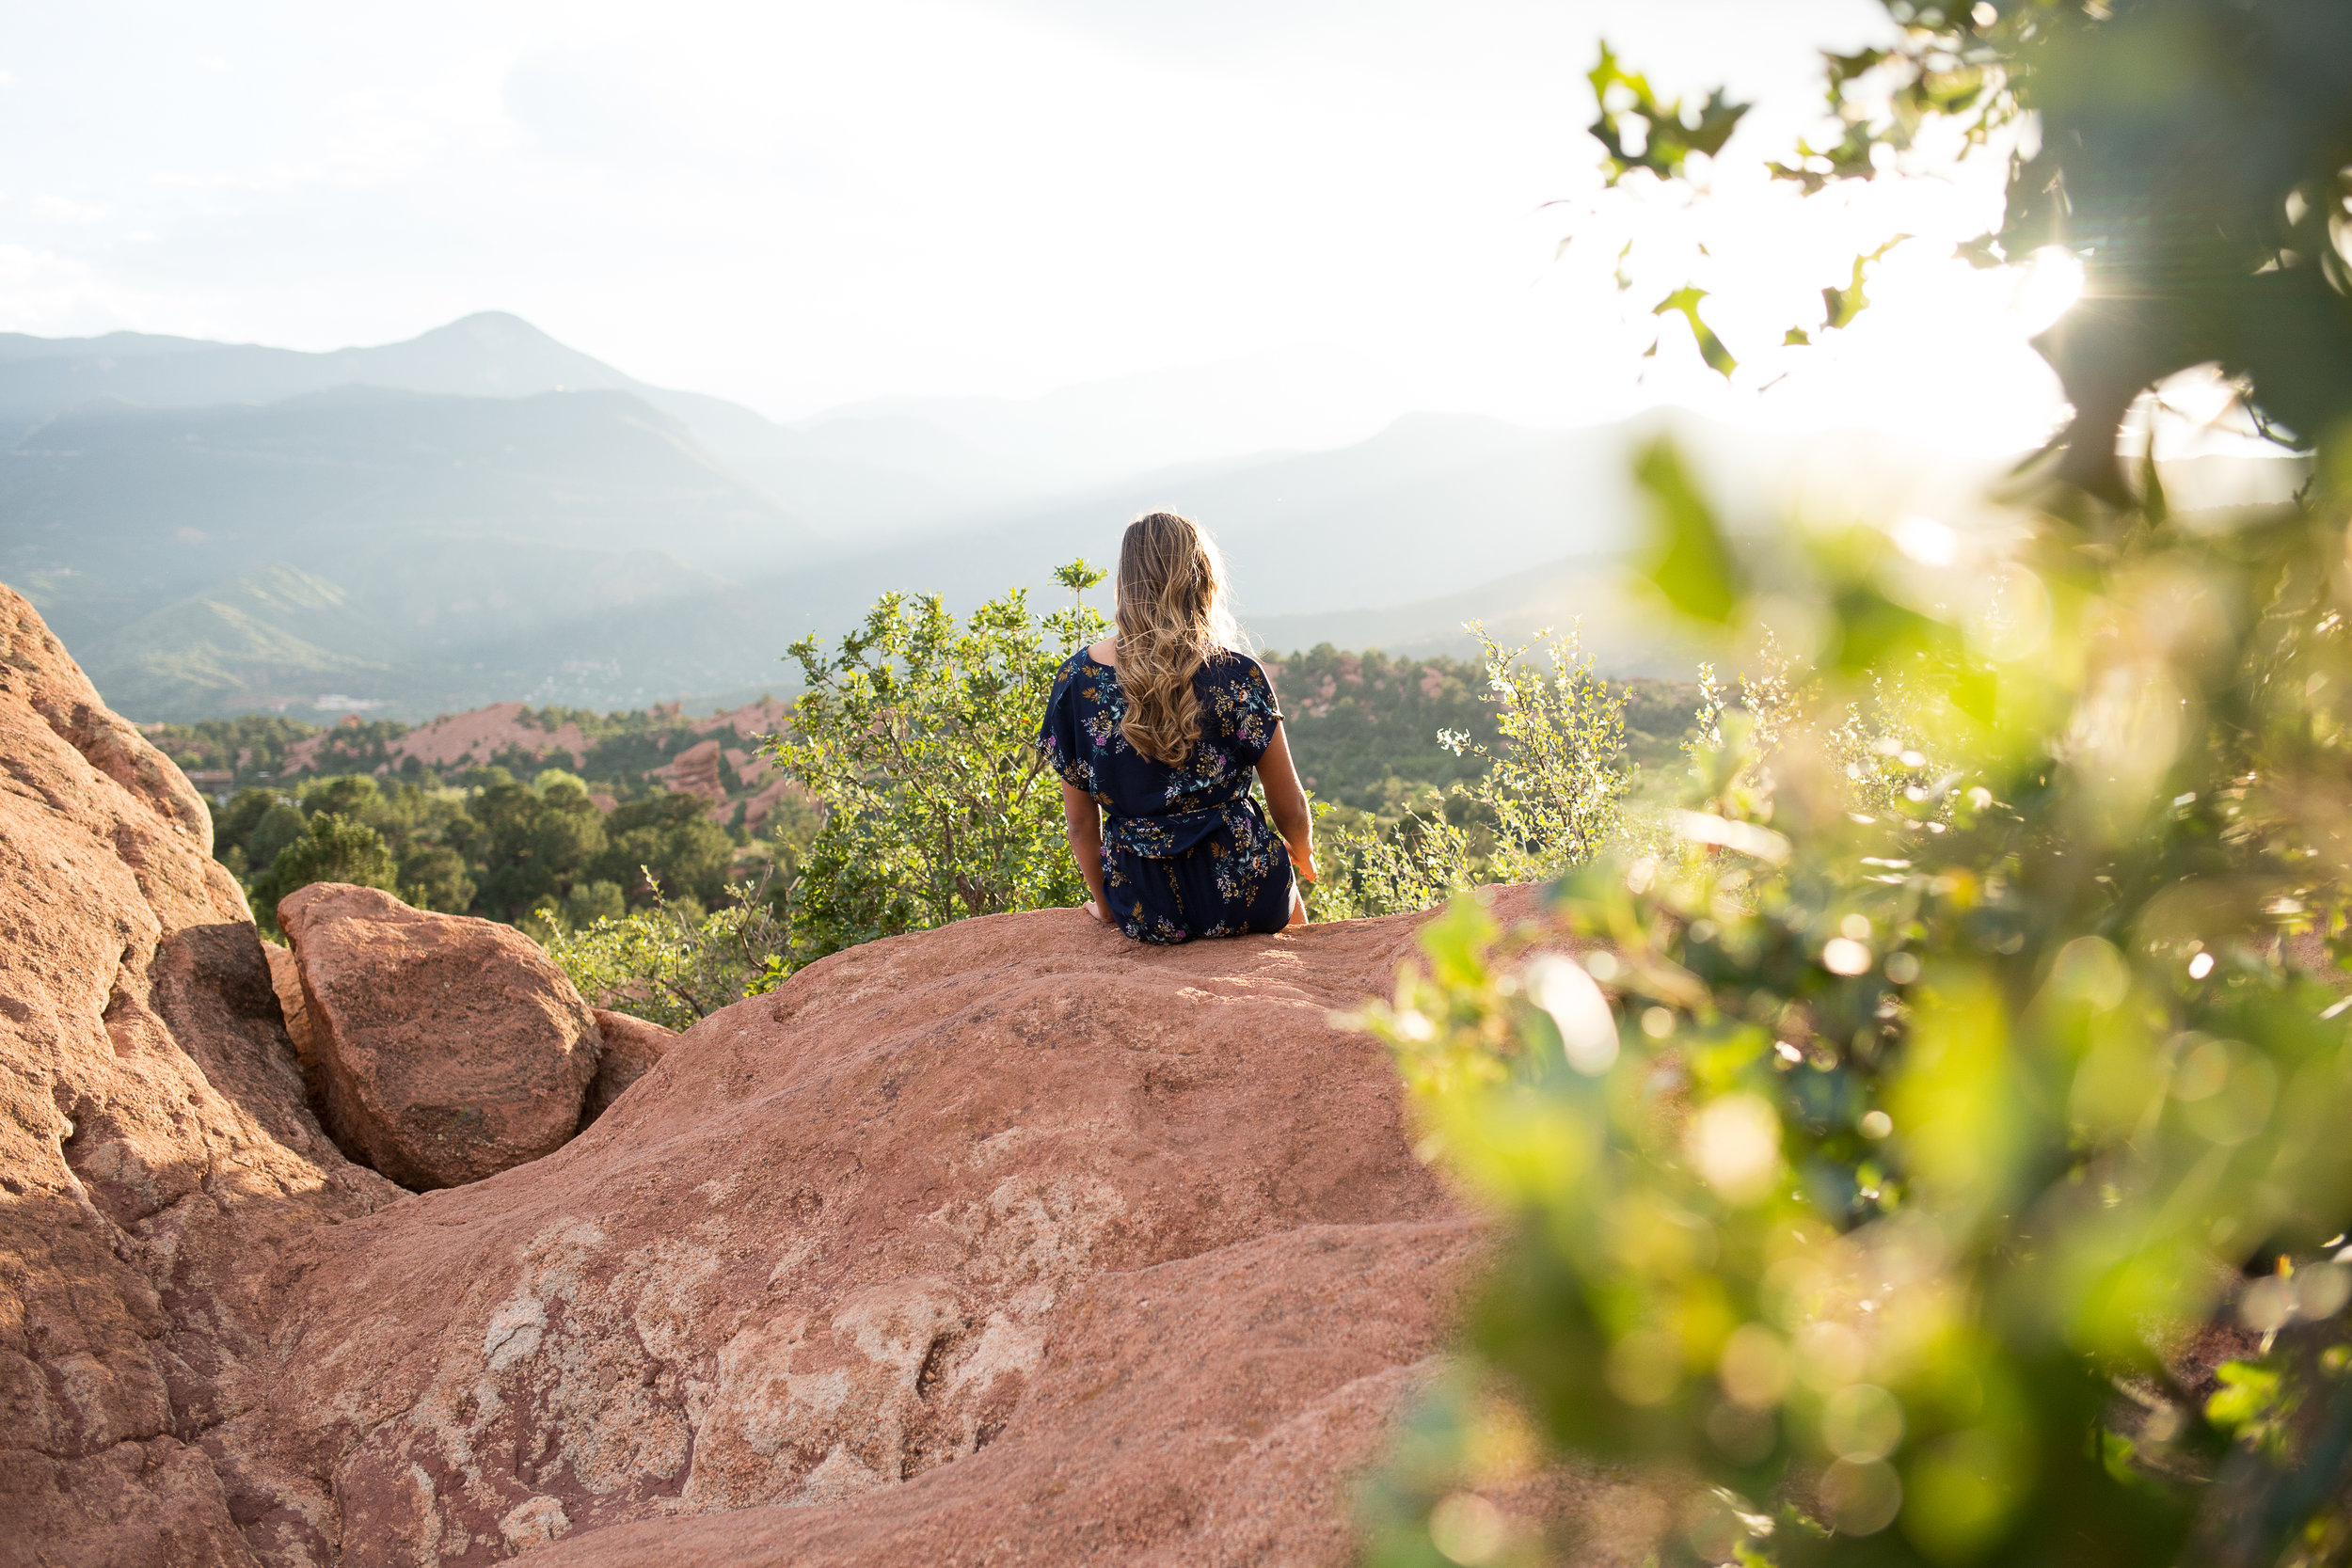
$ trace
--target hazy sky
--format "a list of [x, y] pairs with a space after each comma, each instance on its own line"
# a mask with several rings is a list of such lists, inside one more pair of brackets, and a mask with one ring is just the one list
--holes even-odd
[[[475, 309], [505, 309], [645, 379], [737, 397], [780, 418], [881, 394], [1032, 393], [1087, 379], [1240, 356], [1323, 369], [1340, 403], [1480, 408], [1527, 419], [1600, 419], [1640, 397], [1724, 401], [1673, 339], [1646, 386], [1597, 250], [1552, 262], [1565, 233], [1608, 223], [1575, 204], [1596, 186], [1584, 74], [1601, 34], [1667, 84], [1723, 80], [1763, 100], [1755, 135], [1786, 132], [1820, 46], [1850, 46], [1886, 24], [1872, 0], [860, 0], [854, 5], [532, 4], [34, 6], [11, 0], [0, 51], [0, 328], [61, 336], [126, 327], [314, 348], [398, 340]], [[1895, 420], [1889, 377], [1912, 376], [1918, 402], [1900, 417], [2009, 441], [2048, 417], [2050, 392], [1998, 297], [1915, 245], [1890, 270], [1873, 334], [1800, 366], [1746, 413], [1787, 420]], [[1713, 246], [1726, 325], [1778, 339], [1769, 309], [1737, 298], [1742, 285], [1801, 298], [1835, 277], [1844, 230], [1886, 213], [1820, 218], [1754, 189], [1725, 196], [1743, 240]], [[1904, 226], [1972, 233], [1983, 196], [1927, 190]]]

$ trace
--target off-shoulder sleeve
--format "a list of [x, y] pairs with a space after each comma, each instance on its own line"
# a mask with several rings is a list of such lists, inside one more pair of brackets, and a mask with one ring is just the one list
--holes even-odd
[[1078, 711], [1081, 699], [1076, 678], [1082, 660], [1076, 658], [1061, 667], [1051, 690], [1037, 742], [1047, 766], [1070, 784], [1092, 793], [1095, 787], [1089, 751], [1082, 743], [1082, 723]]
[[1253, 767], [1273, 740], [1277, 726], [1283, 719], [1268, 676], [1256, 659], [1236, 654], [1227, 684], [1231, 703], [1230, 717], [1231, 749], [1235, 762], [1244, 767]]

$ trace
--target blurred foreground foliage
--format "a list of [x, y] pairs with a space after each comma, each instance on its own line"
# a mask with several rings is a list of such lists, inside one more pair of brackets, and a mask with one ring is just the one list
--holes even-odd
[[[1775, 554], [1740, 556], [1665, 448], [1641, 466], [1658, 521], [1653, 580], [1686, 615], [1750, 632], [1770, 605], [1804, 607], [1787, 675], [1713, 707], [1672, 833], [1610, 851], [1559, 881], [1546, 919], [1503, 932], [1469, 898], [1424, 931], [1427, 963], [1363, 1013], [1409, 1082], [1425, 1152], [1516, 1223], [1471, 1322], [1461, 1366], [1403, 1436], [1363, 1506], [1373, 1561], [1392, 1565], [1554, 1561], [1576, 1550], [1540, 1525], [1546, 1453], [1637, 1464], [1673, 1505], [1658, 1562], [2291, 1565], [2352, 1560], [2352, 1273], [2336, 1258], [2352, 1208], [2352, 979], [2343, 972], [2352, 863], [2352, 316], [2344, 255], [2352, 162], [2352, 8], [2306, 0], [1987, 1], [1960, 11], [1894, 4], [1902, 41], [1862, 67], [1898, 79], [1893, 110], [1843, 116], [1860, 150], [1801, 150], [1786, 167], [1825, 190], [1876, 167], [1868, 148], [1938, 113], [2039, 128], [1986, 260], [2063, 244], [2084, 259], [2091, 293], [2042, 342], [2076, 413], [2058, 445], [2016, 483], [2017, 536], [1959, 535], [1916, 522], [1816, 534]], [[2251, 421], [2313, 452], [2313, 482], [2294, 504], [2225, 516], [2172, 515], [2153, 466], [2118, 458], [2118, 426], [2153, 386], [2204, 365], [2237, 382]], [[1832, 60], [1832, 104], [1848, 108], [1855, 61]]]

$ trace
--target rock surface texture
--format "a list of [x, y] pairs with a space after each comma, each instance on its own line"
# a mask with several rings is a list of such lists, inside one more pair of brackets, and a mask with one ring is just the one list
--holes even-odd
[[210, 819], [194, 789], [133, 727], [111, 715], [25, 600], [0, 586], [0, 1563], [176, 1565], [250, 1562], [259, 1540], [324, 1560], [339, 1538], [332, 1487], [295, 1477], [283, 1487], [254, 1477], [234, 1456], [267, 1445], [250, 1433], [246, 1367], [277, 1368], [285, 1351], [280, 1259], [291, 1245], [405, 1196], [374, 1174], [344, 1162], [312, 1118], [253, 925], [233, 879], [210, 858]]
[[309, 1019], [307, 999], [302, 991], [298, 968], [289, 948], [264, 940], [262, 945], [269, 969], [273, 989], [279, 1002], [289, 1037], [316, 1096], [319, 1055], [317, 1042]]
[[[1346, 1488], [1433, 1367], [1486, 1235], [1410, 1155], [1395, 1077], [1375, 1046], [1327, 1018], [1389, 984], [1414, 926], [1397, 918], [1162, 950], [1132, 944], [1074, 911], [992, 917], [841, 953], [681, 1034], [595, 1124], [551, 1154], [469, 1185], [411, 1196], [341, 1158], [312, 1119], [261, 949], [184, 784], [103, 711], [21, 599], [0, 600], [0, 1563], [418, 1565], [527, 1557], [532, 1564], [1340, 1564], [1351, 1560]], [[1601, 1481], [1563, 1482], [1552, 1501], [1603, 1530], [1582, 1561], [1640, 1561], [1639, 1494]]]
[[621, 1094], [656, 1065], [677, 1037], [675, 1033], [658, 1024], [625, 1014], [592, 1007], [591, 1012], [605, 1047], [589, 1090], [583, 1121], [600, 1117]]
[[521, 931], [486, 920], [421, 911], [376, 889], [321, 882], [299, 889], [279, 902], [278, 918], [289, 940], [306, 1005], [304, 1027], [316, 1042], [319, 1106], [327, 1128], [343, 1149], [405, 1188], [461, 1186], [539, 1158], [564, 1145], [577, 1130], [603, 1045], [593, 1017], [563, 972]]

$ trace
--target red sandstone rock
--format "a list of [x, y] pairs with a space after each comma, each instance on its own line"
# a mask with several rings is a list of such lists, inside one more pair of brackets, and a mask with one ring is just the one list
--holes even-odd
[[588, 1009], [561, 970], [521, 931], [486, 920], [416, 911], [381, 890], [322, 882], [299, 889], [280, 902], [277, 914], [294, 953], [321, 1063], [320, 1109], [340, 1146], [391, 1180], [413, 1189], [463, 1185], [541, 1157], [560, 1147], [576, 1132], [602, 1043]]
[[[255, 1399], [335, 1490], [348, 1562], [408, 1561], [431, 1541], [533, 1544], [546, 1563], [1343, 1563], [1351, 1559], [1346, 1488], [1433, 1367], [1485, 1237], [1409, 1152], [1395, 1073], [1372, 1041], [1333, 1029], [1328, 1015], [1391, 985], [1416, 922], [1394, 918], [1160, 950], [1128, 942], [1073, 911], [981, 919], [841, 953], [680, 1035], [654, 1072], [570, 1145], [540, 1161], [315, 1237], [281, 1311], [305, 1328]], [[1641, 1518], [1630, 1486], [1569, 1485], [1559, 1507]]]
[[789, 721], [791, 710], [789, 704], [771, 696], [735, 710], [715, 714], [705, 720], [694, 721], [693, 726], [698, 733], [711, 736], [724, 729], [744, 741], [758, 741], [784, 729]]
[[[578, 767], [583, 763], [591, 744], [577, 723], [568, 721], [551, 730], [539, 722], [520, 702], [508, 702], [453, 715], [442, 715], [402, 735], [388, 745], [386, 765], [378, 771], [394, 772], [411, 756], [425, 766], [440, 768], [488, 763], [491, 758], [517, 750], [546, 764]], [[318, 752], [332, 740], [331, 730], [289, 745], [280, 766], [281, 777], [292, 777], [314, 766]]]
[[298, 967], [290, 949], [264, 940], [262, 946], [269, 968], [271, 983], [284, 1017], [286, 1030], [296, 1055], [314, 1089], [318, 1087], [315, 1078], [320, 1060], [318, 1045], [308, 1012], [308, 1003], [301, 988]]
[[668, 763], [653, 771], [652, 777], [660, 780], [672, 790], [693, 795], [714, 805], [723, 803], [726, 793], [718, 774], [723, 749], [718, 739], [705, 739], [680, 752]]
[[785, 801], [791, 798], [808, 799], [807, 794], [798, 783], [781, 775], [771, 775], [757, 792], [744, 801], [745, 814], [743, 827], [755, 833], [759, 832]]
[[589, 1088], [583, 1124], [602, 1116], [619, 1095], [649, 1071], [660, 1060], [678, 1036], [675, 1032], [645, 1020], [600, 1008], [590, 1009], [604, 1046], [596, 1075]]
[[[467, 1186], [409, 1196], [341, 1159], [311, 1119], [257, 938], [161, 762], [127, 744], [21, 599], [0, 602], [0, 1559], [78, 1564], [375, 1564], [487, 1560], [528, 1550], [537, 1564], [1339, 1564], [1351, 1560], [1346, 1489], [1434, 1367], [1486, 1236], [1410, 1154], [1394, 1072], [1373, 1043], [1329, 1025], [1414, 955], [1409, 917], [1154, 950], [1065, 910], [978, 920], [842, 953], [690, 1030], [598, 1121], [555, 1153]], [[1580, 1562], [1638, 1562], [1658, 1522], [1631, 1485], [1565, 1479], [1543, 1501], [1597, 1530]]]
[[[693, 795], [710, 804], [710, 818], [723, 824], [731, 822], [737, 806], [729, 802], [720, 769], [722, 760], [735, 772], [740, 784], [755, 791], [741, 802], [744, 827], [756, 833], [786, 797], [801, 793], [799, 785], [771, 768], [764, 755], [742, 748], [727, 747], [713, 737], [685, 749], [651, 775], [671, 789]], [[758, 721], [768, 710], [756, 705], [735, 715], [721, 715], [701, 727], [707, 731], [714, 726]]]
[[305, 1479], [259, 1478], [242, 1464], [248, 1398], [230, 1392], [252, 1355], [274, 1367], [283, 1354], [273, 1274], [296, 1238], [402, 1196], [389, 1182], [345, 1163], [312, 1120], [254, 928], [235, 883], [209, 856], [211, 827], [200, 800], [171, 763], [108, 710], [25, 600], [0, 586], [0, 1561], [159, 1567], [252, 1561], [249, 1537], [324, 1540], [335, 1515], [331, 1494]]

